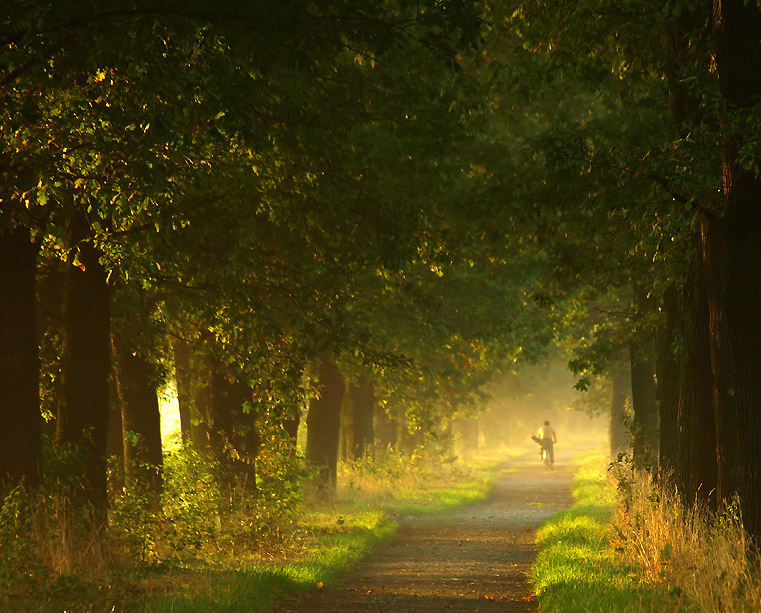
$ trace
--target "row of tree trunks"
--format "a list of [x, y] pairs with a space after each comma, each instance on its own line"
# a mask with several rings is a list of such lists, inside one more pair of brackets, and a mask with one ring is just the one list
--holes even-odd
[[0, 228], [0, 496], [20, 483], [33, 487], [40, 483], [42, 455], [39, 386], [39, 355], [36, 324], [35, 276], [38, 246], [33, 242], [28, 228]]

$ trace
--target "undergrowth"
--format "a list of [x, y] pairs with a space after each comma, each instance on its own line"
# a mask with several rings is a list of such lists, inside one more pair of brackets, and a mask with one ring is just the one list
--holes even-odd
[[630, 467], [618, 465], [616, 475], [623, 495], [612, 522], [616, 532], [611, 542], [621, 557], [631, 561], [636, 567], [640, 582], [680, 596], [683, 602], [697, 612], [730, 612], [761, 611], [761, 560], [743, 527], [740, 508], [736, 501], [722, 506], [716, 513], [697, 501], [686, 506], [677, 490], [664, 478], [657, 484], [646, 471], [633, 471]]
[[[167, 453], [163, 470], [163, 490], [159, 497], [145, 485], [150, 482], [141, 471], [151, 472], [152, 467], [133, 467], [129, 487], [119, 486], [112, 493], [107, 515], [76, 504], [76, 490], [56, 482], [32, 493], [17, 488], [7, 496], [0, 510], [0, 606], [9, 612], [98, 611], [264, 611], [285, 594], [331, 585], [344, 572], [396, 532], [393, 516], [437, 512], [485, 499], [488, 494], [496, 460], [472, 470], [455, 461], [443, 461], [432, 450], [420, 450], [413, 456], [375, 450], [368, 458], [341, 466], [336, 497], [327, 503], [307, 499], [303, 492], [311, 472], [293, 450], [274, 441], [260, 459], [257, 496], [232, 495], [220, 485], [219, 467], [204, 453], [186, 446]], [[112, 474], [113, 482], [124, 483], [125, 475]]]
[[601, 452], [577, 458], [576, 474], [571, 487], [576, 502], [573, 507], [552, 517], [538, 532], [539, 553], [532, 575], [541, 611], [583, 612], [590, 611], [653, 611], [748, 612], [761, 610], [761, 582], [759, 558], [751, 547], [736, 504], [727, 505], [717, 514], [698, 504], [686, 505], [664, 479], [657, 485], [648, 473], [618, 463], [609, 473]]

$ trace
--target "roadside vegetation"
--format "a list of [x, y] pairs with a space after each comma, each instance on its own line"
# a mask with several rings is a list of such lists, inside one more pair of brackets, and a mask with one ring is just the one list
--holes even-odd
[[186, 446], [170, 453], [165, 464], [165, 490], [160, 503], [133, 488], [113, 505], [107, 529], [92, 518], [71, 512], [71, 502], [64, 492], [47, 492], [30, 501], [20, 488], [6, 498], [0, 512], [0, 546], [5, 554], [0, 561], [1, 598], [4, 610], [34, 612], [107, 610], [130, 611], [265, 611], [286, 594], [329, 586], [373, 549], [396, 534], [395, 516], [439, 512], [485, 499], [495, 476], [494, 468], [511, 455], [506, 451], [487, 458], [474, 458], [467, 465], [428, 446], [406, 454], [375, 450], [360, 461], [341, 463], [335, 497], [330, 502], [310, 493], [311, 474], [299, 458], [291, 460], [291, 470], [270, 481], [258, 499], [231, 500], [215, 485], [214, 466], [203, 453]]
[[633, 469], [626, 463], [607, 465], [602, 451], [579, 455], [576, 462], [576, 474], [571, 487], [576, 502], [573, 507], [554, 516], [538, 532], [539, 555], [532, 575], [541, 611], [685, 611], [716, 612], [757, 611], [761, 605], [761, 585], [758, 554], [753, 550], [736, 505], [726, 505], [717, 514], [698, 504], [685, 505], [673, 487], [655, 482], [649, 473]]

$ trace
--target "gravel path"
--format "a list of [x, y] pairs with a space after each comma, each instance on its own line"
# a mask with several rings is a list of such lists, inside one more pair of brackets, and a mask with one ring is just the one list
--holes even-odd
[[276, 612], [391, 612], [395, 613], [455, 611], [463, 612], [512, 611], [536, 611], [536, 606], [527, 577], [536, 554], [535, 529], [548, 517], [573, 503], [568, 489], [571, 473], [560, 464], [549, 472], [538, 462], [535, 453], [503, 469], [490, 498], [486, 502], [441, 515], [403, 519], [396, 539], [360, 565], [333, 588], [313, 592], [284, 602]]

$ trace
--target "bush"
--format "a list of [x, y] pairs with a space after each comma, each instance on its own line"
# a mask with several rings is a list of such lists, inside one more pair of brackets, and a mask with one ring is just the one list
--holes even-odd
[[208, 455], [196, 451], [189, 442], [181, 447], [166, 453], [164, 459], [164, 487], [162, 497], [162, 505], [166, 527], [165, 534], [166, 545], [172, 553], [183, 555], [192, 552], [196, 554], [214, 544], [221, 528], [220, 509], [222, 499], [216, 475], [218, 468]]

